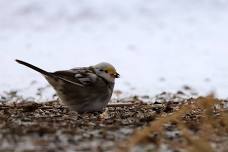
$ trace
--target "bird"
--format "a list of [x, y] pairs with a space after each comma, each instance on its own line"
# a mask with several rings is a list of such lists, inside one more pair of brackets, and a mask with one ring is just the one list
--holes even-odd
[[60, 100], [70, 109], [79, 113], [94, 112], [103, 112], [105, 108], [110, 100], [112, 95], [115, 83], [115, 79], [120, 77], [116, 70], [114, 66], [106, 62], [102, 62], [92, 66], [84, 67], [77, 67], [72, 69], [53, 72], [48, 72], [31, 64], [21, 60], [16, 59], [15, 61], [18, 63], [28, 67], [42, 74], [49, 83], [54, 89]]

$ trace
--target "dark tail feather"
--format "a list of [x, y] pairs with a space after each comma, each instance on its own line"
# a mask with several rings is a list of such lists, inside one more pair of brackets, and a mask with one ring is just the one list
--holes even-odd
[[42, 74], [48, 76], [50, 75], [50, 73], [35, 66], [23, 61], [16, 59], [15, 61], [18, 63], [26, 66]]

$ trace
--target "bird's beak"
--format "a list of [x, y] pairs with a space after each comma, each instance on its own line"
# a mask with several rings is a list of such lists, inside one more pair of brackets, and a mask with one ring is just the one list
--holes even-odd
[[120, 78], [120, 74], [116, 73], [114, 75], [115, 78]]

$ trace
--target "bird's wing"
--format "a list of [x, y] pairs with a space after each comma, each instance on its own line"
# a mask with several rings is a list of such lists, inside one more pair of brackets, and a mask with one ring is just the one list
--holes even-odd
[[87, 68], [77, 68], [79, 69], [74, 69], [62, 71], [57, 71], [53, 73], [52, 74], [57, 77], [65, 81], [67, 81], [71, 83], [75, 84], [79, 86], [85, 87], [86, 86], [93, 85], [98, 77], [94, 72], [94, 71], [91, 70]]

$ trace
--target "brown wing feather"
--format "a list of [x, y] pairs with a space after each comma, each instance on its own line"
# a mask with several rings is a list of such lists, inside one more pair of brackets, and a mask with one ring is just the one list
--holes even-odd
[[53, 73], [52, 74], [56, 76], [73, 82], [84, 86], [85, 85], [90, 85], [94, 82], [90, 76], [92, 75], [90, 75], [92, 71], [88, 70], [83, 68], [84, 69], [76, 69], [61, 71], [57, 71]]

